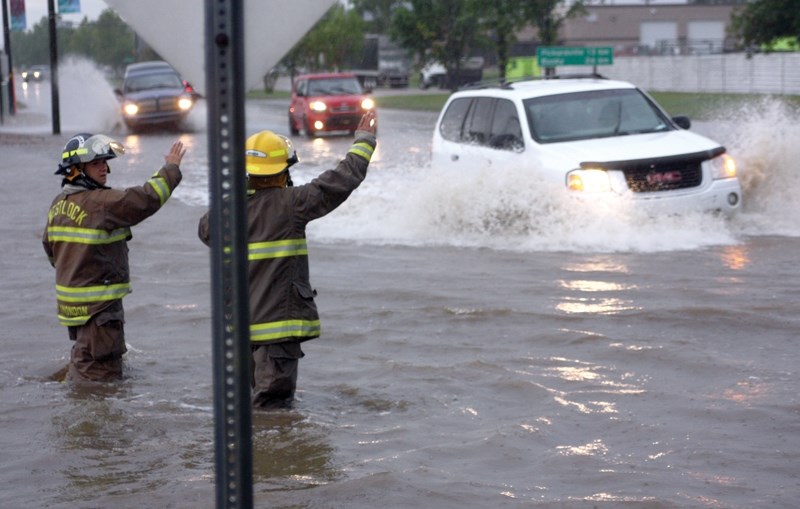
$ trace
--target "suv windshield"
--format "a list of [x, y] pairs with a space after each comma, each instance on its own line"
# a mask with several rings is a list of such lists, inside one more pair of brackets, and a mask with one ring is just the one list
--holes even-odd
[[671, 129], [668, 119], [637, 89], [621, 89], [562, 94], [528, 99], [523, 101], [532, 135], [538, 143], [550, 143], [663, 131]]
[[135, 75], [129, 77], [125, 84], [125, 92], [136, 92], [144, 90], [162, 88], [183, 88], [181, 80], [176, 74], [169, 72], [158, 73]]
[[330, 79], [315, 79], [309, 81], [309, 90], [308, 95], [312, 96], [325, 95], [334, 95], [363, 94], [361, 86], [356, 78], [332, 78]]

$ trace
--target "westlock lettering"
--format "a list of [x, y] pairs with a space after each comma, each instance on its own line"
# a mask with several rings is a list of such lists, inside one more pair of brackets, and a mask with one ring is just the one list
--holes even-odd
[[66, 200], [59, 200], [51, 209], [47, 217], [51, 223], [55, 216], [62, 215], [66, 215], [73, 221], [80, 226], [87, 215], [87, 213], [74, 203]]

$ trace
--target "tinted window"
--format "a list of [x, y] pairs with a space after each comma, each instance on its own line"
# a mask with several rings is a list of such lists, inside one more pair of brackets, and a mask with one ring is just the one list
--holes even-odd
[[531, 132], [534, 138], [541, 143], [547, 143], [663, 131], [671, 129], [668, 119], [637, 89], [621, 89], [564, 94], [528, 99], [524, 103]]
[[463, 142], [479, 144], [487, 144], [489, 136], [489, 127], [495, 99], [491, 98], [476, 98], [473, 103], [468, 113], [461, 139]]
[[488, 143], [490, 147], [506, 150], [520, 150], [525, 146], [522, 137], [521, 127], [516, 106], [512, 101], [504, 99], [498, 99], [495, 106], [495, 110], [491, 125]]
[[444, 139], [452, 141], [460, 141], [463, 124], [470, 106], [472, 102], [472, 98], [460, 98], [452, 101], [449, 105], [443, 116], [440, 126], [440, 133]]
[[126, 92], [135, 92], [145, 90], [161, 88], [183, 88], [183, 84], [177, 74], [169, 72], [165, 73], [142, 74], [130, 76], [125, 85]]

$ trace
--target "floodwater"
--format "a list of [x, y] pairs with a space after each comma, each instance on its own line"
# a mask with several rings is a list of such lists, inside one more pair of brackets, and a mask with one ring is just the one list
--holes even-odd
[[[460, 180], [429, 167], [429, 146], [434, 114], [381, 111], [379, 150], [366, 181], [341, 208], [309, 228], [312, 282], [318, 291], [324, 337], [305, 344], [294, 410], [253, 414], [255, 507], [264, 508], [686, 508], [793, 508], [800, 498], [799, 305], [798, 253], [800, 249], [797, 116], [773, 101], [695, 127], [726, 145], [742, 164], [745, 209], [731, 220], [702, 216], [642, 218], [623, 208], [581, 209], [574, 204], [539, 198], [541, 183], [521, 172], [488, 172]], [[208, 250], [196, 238], [196, 224], [207, 203], [206, 130], [179, 135], [191, 150], [184, 161], [184, 182], [161, 212], [136, 227], [130, 244], [134, 293], [126, 298], [129, 379], [119, 384], [78, 387], [47, 380], [68, 358], [69, 340], [54, 318], [53, 274], [38, 243], [50, 201], [59, 189], [53, 173], [67, 132], [109, 129], [128, 147], [128, 154], [112, 162], [111, 186], [122, 187], [146, 181], [177, 134], [127, 135], [123, 128], [100, 125], [115, 114], [102, 108], [84, 111], [84, 125], [66, 116], [65, 136], [51, 137], [48, 125], [27, 128], [30, 138], [0, 142], [7, 194], [2, 202], [2, 350], [0, 356], [0, 508], [213, 508], [215, 499]], [[334, 164], [348, 149], [350, 138], [298, 139], [301, 162], [292, 176], [300, 183]], [[265, 128], [286, 132], [285, 102], [248, 103], [248, 133]]]

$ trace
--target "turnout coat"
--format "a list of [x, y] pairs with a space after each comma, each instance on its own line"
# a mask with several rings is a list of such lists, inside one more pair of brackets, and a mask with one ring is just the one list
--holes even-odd
[[45, 252], [56, 271], [56, 290], [59, 322], [65, 326], [79, 326], [84, 324], [94, 315], [118, 302], [131, 291], [127, 241], [132, 238], [131, 227], [139, 223], [160, 209], [180, 182], [182, 175], [178, 165], [168, 164], [155, 173], [144, 185], [123, 189], [104, 188], [91, 190], [77, 185], [66, 184], [52, 202], [42, 240]]
[[[345, 157], [335, 168], [324, 172], [307, 184], [297, 186], [267, 188], [249, 192], [247, 200], [250, 338], [253, 344], [278, 343], [290, 340], [304, 341], [318, 337], [321, 331], [319, 315], [314, 300], [316, 293], [310, 282], [306, 225], [311, 221], [326, 215], [341, 205], [366, 177], [368, 165], [376, 143], [375, 138], [369, 135], [356, 140]], [[210, 218], [207, 212], [199, 221], [198, 235], [206, 245], [210, 245]]]

